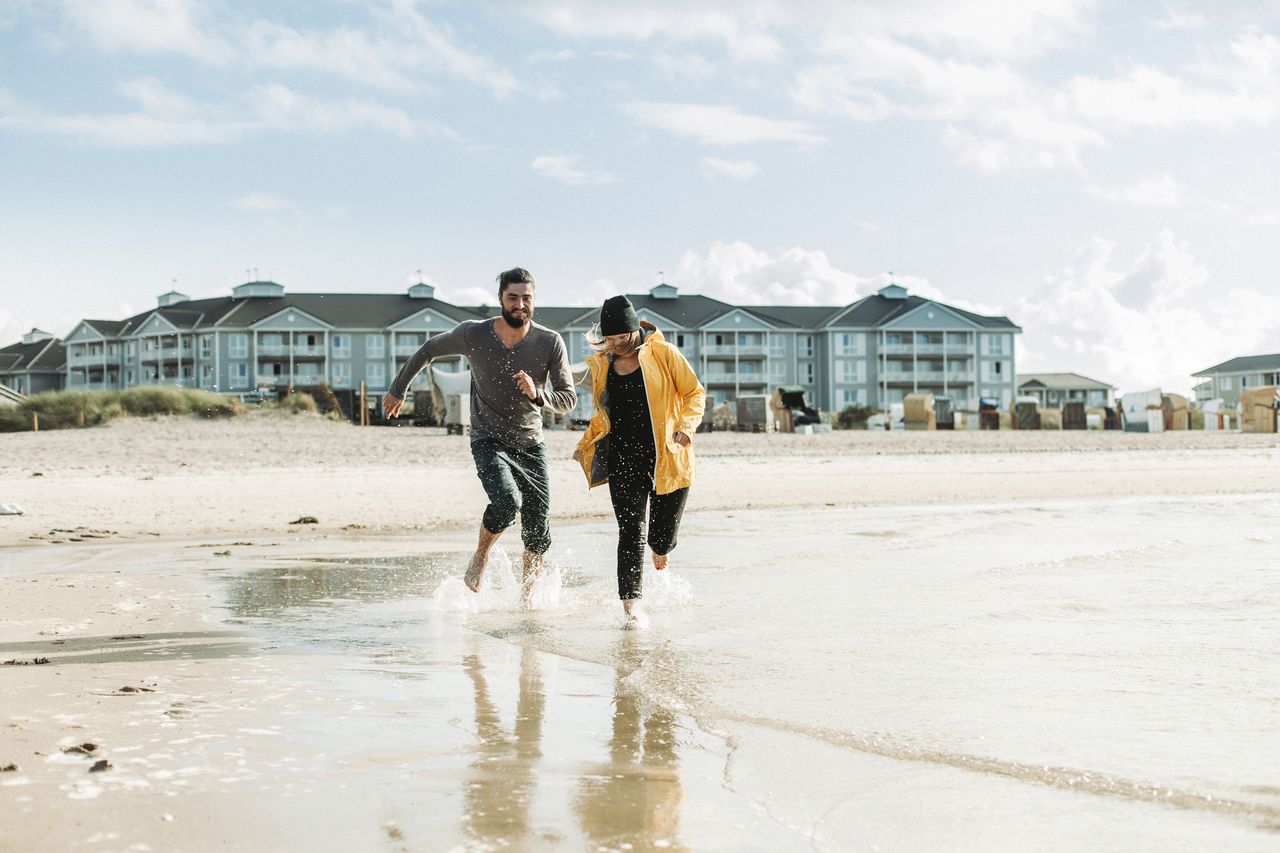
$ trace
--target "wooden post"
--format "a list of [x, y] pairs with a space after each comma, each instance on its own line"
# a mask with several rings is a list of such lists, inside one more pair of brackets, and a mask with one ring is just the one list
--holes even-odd
[[32, 420], [32, 432], [39, 432], [39, 419], [38, 412], [32, 410], [31, 414]]
[[85, 414], [83, 409], [79, 409], [77, 413], [76, 422], [78, 427], [85, 427]]
[[369, 422], [366, 387], [365, 381], [361, 380], [359, 387], [360, 401], [360, 426], [368, 426]]

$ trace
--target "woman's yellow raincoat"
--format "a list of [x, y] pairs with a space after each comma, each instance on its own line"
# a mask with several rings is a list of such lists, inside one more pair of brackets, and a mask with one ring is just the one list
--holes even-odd
[[[656, 494], [667, 494], [692, 485], [695, 471], [692, 447], [683, 447], [672, 440], [675, 433], [682, 432], [692, 438], [701, 422], [705, 404], [705, 391], [688, 362], [678, 348], [666, 342], [661, 332], [648, 322], [641, 322], [641, 328], [645, 335], [639, 354], [639, 364], [653, 426], [656, 455], [654, 482]], [[579, 460], [591, 488], [608, 482], [607, 462], [610, 427], [606, 383], [610, 362], [609, 355], [600, 353], [588, 357], [595, 411], [586, 431], [578, 445]]]

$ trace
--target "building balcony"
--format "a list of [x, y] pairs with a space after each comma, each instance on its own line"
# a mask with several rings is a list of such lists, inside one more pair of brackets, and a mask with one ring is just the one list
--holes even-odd
[[257, 376], [256, 381], [258, 386], [282, 386], [291, 384], [302, 386], [310, 386], [323, 384], [326, 380], [323, 374], [297, 373], [274, 375], [270, 374]]
[[293, 350], [293, 354], [295, 358], [324, 358], [326, 354], [326, 348], [322, 345], [296, 345]]
[[923, 343], [914, 344], [908, 343], [884, 344], [879, 348], [882, 353], [888, 355], [972, 355], [972, 343], [948, 342], [947, 344]]
[[762, 357], [768, 355], [768, 348], [764, 345], [714, 345], [708, 344], [699, 350], [700, 354], [711, 357]]
[[259, 357], [268, 356], [286, 356], [290, 353], [288, 345], [282, 344], [263, 344], [259, 343], [255, 349], [256, 353]]
[[708, 373], [700, 377], [704, 384], [720, 386], [729, 385], [767, 385], [770, 381], [770, 376], [764, 373], [754, 372], [747, 373], [743, 372], [735, 373], [731, 372], [721, 373]]
[[412, 356], [421, 348], [422, 344], [416, 343], [397, 343], [394, 348], [394, 354], [397, 356]]
[[975, 379], [972, 373], [956, 371], [916, 370], [918, 371], [887, 370], [881, 372], [879, 379], [884, 382], [897, 383], [964, 384], [973, 384]]

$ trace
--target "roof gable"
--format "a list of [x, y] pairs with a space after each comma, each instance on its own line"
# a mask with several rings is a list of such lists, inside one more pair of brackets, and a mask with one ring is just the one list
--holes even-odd
[[309, 326], [319, 326], [323, 328], [333, 328], [333, 324], [319, 318], [296, 306], [286, 305], [280, 310], [266, 316], [251, 324], [251, 328], [258, 330], [281, 331], [288, 331]]
[[751, 330], [768, 331], [775, 330], [778, 326], [769, 322], [762, 316], [751, 312], [743, 308], [733, 308], [704, 326], [707, 332]]
[[423, 308], [423, 309], [391, 324], [388, 328], [397, 331], [435, 331], [452, 329], [458, 322], [446, 316], [433, 308]]
[[947, 330], [954, 329], [969, 331], [980, 328], [979, 324], [968, 318], [961, 315], [949, 306], [929, 300], [922, 300], [921, 303], [899, 314], [888, 321], [881, 324], [885, 329], [901, 329], [909, 327], [913, 329]]
[[159, 334], [169, 334], [178, 331], [178, 327], [166, 317], [157, 311], [139, 325], [134, 333], [138, 335]]

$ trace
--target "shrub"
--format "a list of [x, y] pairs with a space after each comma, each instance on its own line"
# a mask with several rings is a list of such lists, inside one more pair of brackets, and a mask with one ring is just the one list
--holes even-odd
[[315, 398], [308, 393], [296, 391], [292, 394], [288, 395], [280, 401], [279, 406], [281, 410], [294, 414], [305, 413], [319, 413], [320, 409]]
[[341, 409], [337, 397], [327, 384], [322, 383], [317, 386], [305, 389], [305, 392], [313, 398], [321, 414], [328, 416], [336, 414], [341, 418]]
[[833, 428], [846, 430], [857, 429], [865, 429], [867, 421], [875, 412], [871, 407], [860, 405], [850, 405], [833, 415]]

